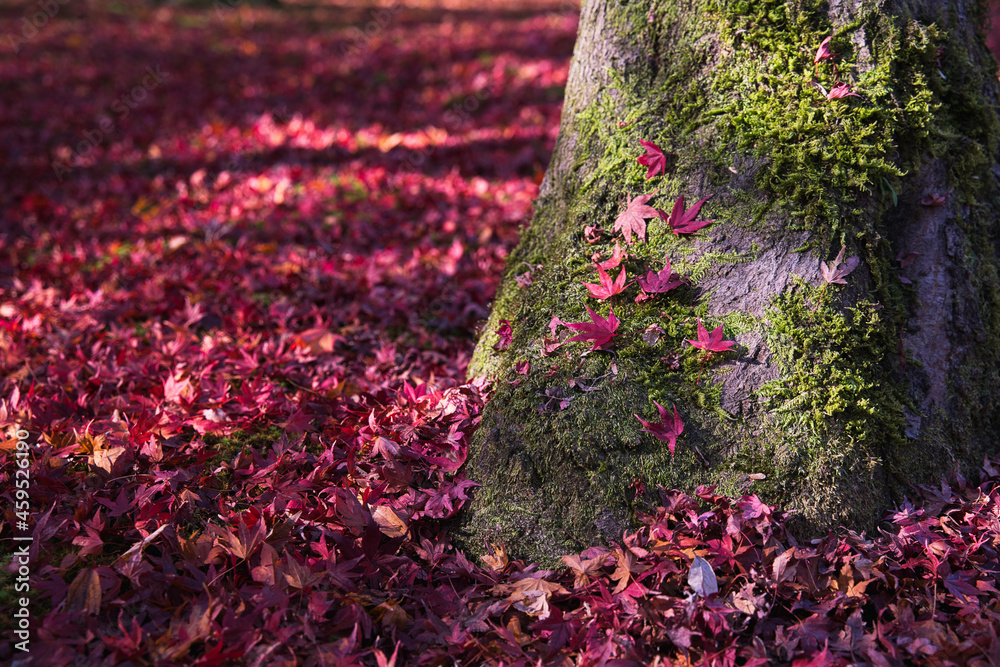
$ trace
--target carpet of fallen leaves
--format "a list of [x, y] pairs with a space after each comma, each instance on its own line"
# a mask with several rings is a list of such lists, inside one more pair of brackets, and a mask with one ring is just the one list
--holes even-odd
[[[384, 8], [306, 7], [275, 11], [222, 0], [203, 10], [128, 3], [21, 3], [0, 7], [0, 173], [0, 498], [1, 508], [0, 624], [9, 638], [19, 604], [12, 554], [30, 534], [31, 659], [38, 665], [604, 665], [1000, 665], [999, 475], [988, 461], [978, 484], [957, 477], [887, 517], [887, 530], [871, 538], [848, 532], [800, 545], [782, 529], [783, 514], [752, 496], [733, 501], [702, 488], [693, 496], [663, 490], [640, 530], [613, 547], [587, 548], [555, 572], [508, 559], [499, 545], [482, 563], [472, 563], [447, 540], [448, 521], [476, 491], [460, 470], [488, 388], [465, 380], [465, 367], [509, 252], [529, 214], [554, 140], [578, 17], [567, 5]], [[20, 461], [28, 461], [28, 508], [16, 488]], [[0, 661], [24, 658], [11, 642], [0, 643]], [[29, 432], [30, 454], [18, 456], [17, 427]]]

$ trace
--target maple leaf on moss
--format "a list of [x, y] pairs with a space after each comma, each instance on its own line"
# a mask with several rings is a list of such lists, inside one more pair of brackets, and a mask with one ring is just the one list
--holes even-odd
[[623, 267], [617, 278], [613, 281], [607, 272], [602, 268], [597, 266], [600, 284], [582, 283], [590, 292], [593, 297], [603, 300], [608, 298], [623, 291], [625, 286], [626, 272]]
[[651, 434], [659, 440], [667, 442], [670, 453], [674, 456], [677, 437], [683, 432], [684, 425], [677, 412], [675, 405], [672, 405], [673, 409], [672, 417], [663, 406], [654, 401], [660, 415], [661, 423], [654, 423], [648, 422], [637, 415], [633, 415], [645, 426], [642, 430]]
[[609, 308], [609, 316], [605, 318], [599, 315], [588, 306], [585, 306], [591, 318], [592, 322], [564, 323], [568, 327], [583, 332], [571, 338], [567, 342], [579, 341], [592, 342], [593, 346], [590, 351], [601, 349], [612, 340], [620, 322], [613, 312], [613, 308]]
[[824, 60], [830, 59], [840, 54], [833, 53], [829, 46], [833, 36], [832, 35], [825, 38], [821, 43], [817, 50], [814, 60], [814, 65], [815, 65]]
[[648, 151], [643, 155], [638, 157], [637, 160], [640, 164], [648, 167], [646, 177], [647, 181], [658, 173], [665, 174], [666, 162], [666, 155], [656, 143], [639, 139], [639, 143]]
[[855, 256], [845, 259], [846, 245], [842, 247], [836, 258], [833, 262], [829, 263], [820, 261], [820, 271], [825, 283], [846, 284], [844, 278], [855, 270], [860, 262], [860, 258]]
[[827, 94], [827, 99], [832, 100], [841, 99], [850, 96], [862, 97], [853, 91], [851, 85], [839, 81]]
[[618, 267], [627, 256], [621, 248], [619, 242], [616, 240], [612, 255], [609, 259], [602, 262], [598, 261], [600, 257], [600, 253], [595, 252], [591, 260], [599, 267], [605, 270], [609, 270]]
[[615, 219], [614, 230], [622, 232], [627, 243], [631, 243], [632, 233], [635, 232], [639, 239], [645, 241], [646, 229], [645, 220], [657, 216], [657, 210], [646, 203], [655, 195], [651, 193], [639, 195], [629, 200], [625, 210]]
[[495, 332], [500, 339], [493, 347], [494, 350], [501, 351], [507, 348], [512, 342], [512, 329], [509, 321], [504, 319], [500, 321], [500, 325]]
[[655, 209], [657, 214], [667, 222], [675, 235], [686, 234], [691, 234], [716, 220], [708, 220], [696, 221], [695, 219], [699, 213], [702, 206], [712, 195], [708, 195], [692, 205], [686, 212], [684, 206], [684, 196], [679, 196], [675, 202], [672, 212], [668, 215], [661, 209]]
[[667, 292], [683, 284], [687, 280], [676, 277], [676, 274], [672, 274], [670, 261], [667, 257], [664, 268], [658, 272], [650, 271], [644, 276], [638, 277], [638, 282], [643, 292], [650, 294]]
[[721, 325], [709, 333], [699, 317], [697, 322], [698, 326], [697, 332], [698, 340], [686, 339], [692, 346], [709, 352], [721, 352], [730, 350], [735, 343], [735, 340], [723, 340], [723, 326]]

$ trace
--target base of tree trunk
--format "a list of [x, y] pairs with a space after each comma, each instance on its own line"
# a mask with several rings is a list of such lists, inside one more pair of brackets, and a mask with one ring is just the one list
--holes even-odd
[[[750, 493], [794, 511], [793, 528], [803, 539], [842, 526], [868, 531], [918, 483], [932, 482], [948, 471], [968, 472], [998, 450], [1000, 365], [1000, 258], [996, 65], [977, 32], [980, 5], [973, 2], [898, 2], [891, 10], [857, 0], [832, 3], [723, 0], [621, 4], [596, 0], [584, 3], [558, 143], [530, 226], [513, 256], [469, 373], [489, 377], [495, 387], [469, 454], [468, 475], [483, 485], [463, 516], [458, 537], [474, 554], [500, 542], [514, 555], [547, 562], [598, 541], [616, 541], [654, 501], [657, 486], [690, 491], [706, 483], [735, 498]], [[714, 223], [687, 237], [673, 234], [665, 219], [648, 218], [645, 239], [629, 244], [611, 228], [627, 202], [643, 192], [668, 213], [678, 196], [691, 203], [711, 194], [700, 215]], [[625, 291], [599, 303], [582, 284], [598, 282], [592, 259], [608, 260], [617, 240], [629, 255], [622, 264], [630, 282]], [[557, 323], [590, 322], [587, 306], [606, 318], [612, 307], [621, 325], [604, 351], [565, 339], [576, 333]], [[676, 407], [685, 427], [673, 453], [641, 425], [659, 419], [655, 404]], [[637, 276], [662, 269], [666, 259], [689, 283], [639, 302]], [[707, 354], [685, 342], [696, 338], [699, 320], [737, 343], [733, 351]], [[648, 176], [640, 140], [655, 142], [670, 154], [661, 172]], [[497, 345], [502, 321], [511, 323], [511, 344]], [[832, 56], [813, 61], [827, 36]]]

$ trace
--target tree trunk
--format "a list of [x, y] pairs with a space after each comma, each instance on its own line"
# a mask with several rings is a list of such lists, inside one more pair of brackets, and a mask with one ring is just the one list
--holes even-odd
[[[513, 254], [469, 372], [492, 380], [493, 392], [469, 455], [468, 475], [483, 485], [463, 516], [458, 538], [475, 554], [489, 542], [504, 544], [513, 554], [545, 562], [592, 542], [619, 540], [659, 486], [688, 490], [706, 483], [733, 497], [751, 493], [794, 511], [792, 528], [804, 538], [840, 525], [867, 531], [917, 483], [931, 482], [949, 471], [972, 472], [1000, 440], [1000, 329], [997, 67], [979, 31], [983, 8], [974, 1], [585, 0], [556, 148], [531, 223]], [[582, 284], [598, 282], [591, 255], [607, 259], [618, 235], [611, 229], [628, 196], [656, 192], [649, 204], [670, 211], [678, 195], [690, 203], [712, 194], [700, 217], [716, 221], [692, 236], [676, 236], [662, 218], [649, 219], [646, 240], [628, 245], [627, 278], [663, 268], [666, 257], [691, 282], [637, 304], [638, 285], [599, 303]], [[571, 342], [546, 352], [550, 321], [587, 322], [586, 306], [607, 317], [610, 304], [621, 323], [608, 349], [590, 352], [589, 342]], [[634, 417], [659, 422], [654, 402], [676, 407], [685, 426], [673, 454]], [[739, 344], [730, 352], [707, 355], [684, 341], [696, 338], [698, 317]], [[824, 281], [819, 262], [832, 262], [842, 247], [862, 261], [840, 284]], [[656, 142], [669, 154], [665, 172], [647, 180], [639, 139]], [[818, 45], [830, 34], [833, 57], [814, 63]], [[512, 324], [512, 343], [503, 350], [497, 330], [505, 319]], [[849, 83], [858, 96], [826, 98], [838, 82]], [[596, 243], [584, 231], [590, 225], [610, 232]], [[560, 341], [576, 332], [557, 327]]]

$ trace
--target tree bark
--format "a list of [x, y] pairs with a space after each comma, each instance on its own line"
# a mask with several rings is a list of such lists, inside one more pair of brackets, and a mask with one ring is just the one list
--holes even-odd
[[[463, 515], [458, 537], [474, 554], [500, 542], [513, 554], [545, 562], [594, 542], [619, 540], [660, 487], [688, 490], [709, 483], [733, 497], [752, 493], [793, 511], [793, 529], [805, 538], [838, 526], [867, 531], [917, 483], [928, 483], [953, 470], [967, 475], [999, 448], [1000, 329], [998, 139], [996, 65], [979, 31], [983, 8], [973, 0], [933, 1], [584, 0], [557, 145], [530, 225], [514, 252], [469, 372], [490, 379], [493, 391], [470, 452], [467, 475], [483, 485]], [[608, 259], [617, 237], [611, 229], [628, 196], [656, 192], [650, 203], [669, 212], [678, 195], [690, 203], [712, 194], [700, 217], [716, 221], [693, 236], [676, 236], [662, 219], [649, 219], [646, 240], [627, 245], [629, 281], [669, 260], [691, 282], [638, 304], [636, 283], [602, 303], [591, 297], [582, 282], [598, 282], [591, 255]], [[585, 305], [607, 317], [610, 304], [622, 324], [608, 349], [590, 352], [587, 342], [565, 343], [552, 351], [550, 321], [589, 322]], [[674, 454], [636, 419], [659, 421], [653, 402], [676, 407], [685, 425]], [[738, 342], [735, 351], [710, 356], [690, 346], [699, 318]], [[842, 247], [862, 261], [842, 285], [825, 283], [819, 262], [832, 262]], [[666, 171], [647, 180], [640, 138], [670, 151]], [[814, 63], [818, 45], [831, 34], [834, 57]], [[858, 95], [829, 100], [826, 93], [843, 81]], [[504, 349], [496, 332], [504, 319], [511, 323], [513, 341]], [[594, 244], [584, 231], [589, 225], [610, 232]], [[574, 332], [556, 327], [559, 341]]]

